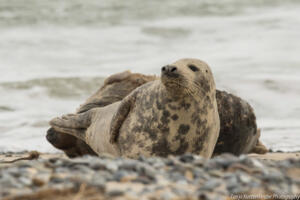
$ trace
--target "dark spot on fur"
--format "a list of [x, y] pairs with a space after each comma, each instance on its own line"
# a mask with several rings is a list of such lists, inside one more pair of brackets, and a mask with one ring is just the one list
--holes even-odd
[[122, 136], [119, 136], [118, 141], [118, 145], [120, 148], [121, 152], [123, 152], [127, 151], [135, 144], [136, 140], [135, 136], [134, 134], [130, 134], [126, 133], [125, 135], [127, 136], [120, 135]]
[[190, 107], [192, 105], [189, 103], [185, 103], [183, 100], [180, 105], [182, 107], [187, 111]]
[[165, 110], [164, 109], [162, 117], [160, 118], [162, 119], [160, 119], [163, 124], [168, 124], [169, 123], [169, 119], [170, 115], [169, 111]]
[[204, 120], [206, 121], [201, 121], [204, 119], [201, 119], [201, 116], [206, 116], [208, 112], [207, 109], [207, 107], [201, 107], [203, 108], [196, 107], [193, 114], [192, 115], [191, 122], [199, 128], [205, 123], [208, 121]]
[[178, 148], [174, 153], [176, 155], [181, 155], [187, 152], [188, 146], [189, 146], [187, 142], [187, 141], [182, 140], [181, 139], [180, 144]]
[[198, 153], [202, 151], [204, 147], [204, 141], [206, 141], [206, 137], [207, 139], [209, 129], [205, 128], [207, 129], [202, 130], [201, 133], [198, 129], [196, 132], [197, 136], [194, 140], [193, 151], [194, 153]]
[[158, 115], [157, 111], [153, 110], [152, 111], [152, 121], [153, 121], [157, 122], [158, 120]]
[[178, 108], [177, 107], [170, 104], [168, 104], [168, 107], [172, 110], [178, 110]]
[[167, 135], [169, 132], [169, 128], [167, 124], [161, 125], [163, 124], [160, 124], [156, 127], [165, 135]]
[[171, 152], [171, 150], [168, 143], [167, 139], [165, 137], [161, 139], [157, 142], [153, 144], [152, 151], [154, 156], [159, 156], [164, 157], [168, 156]]
[[172, 115], [171, 119], [172, 118], [175, 122], [178, 118], [178, 116], [179, 115], [176, 114]]
[[163, 112], [163, 116], [167, 118], [171, 115], [170, 114], [169, 111], [165, 110]]
[[160, 100], [156, 100], [156, 106], [158, 110], [162, 110], [163, 108], [162, 104], [158, 101]]
[[142, 131], [142, 127], [143, 126], [137, 125], [133, 127], [132, 132], [137, 133], [143, 132]]
[[198, 92], [200, 92], [204, 95], [210, 92], [211, 88], [210, 86], [210, 82], [202, 75], [198, 77], [194, 80], [194, 83], [199, 86], [197, 87], [200, 87], [200, 91]]
[[[137, 125], [134, 126], [132, 130], [133, 133], [138, 134], [144, 132], [148, 134], [149, 138], [153, 139], [151, 140], [156, 140], [157, 138], [157, 130], [156, 132], [155, 128], [151, 127], [151, 123], [147, 122], [146, 123], [142, 114], [139, 114], [141, 115], [137, 115], [139, 116]], [[155, 115], [153, 116], [157, 118], [157, 115]], [[154, 121], [154, 118], [153, 119]]]
[[144, 128], [145, 132], [147, 132], [148, 133], [151, 140], [157, 140], [157, 131], [148, 124], [150, 123], [146, 123]]
[[190, 127], [191, 126], [182, 124], [179, 126], [178, 133], [178, 134], [183, 135], [187, 134], [190, 128]]
[[210, 85], [208, 81], [208, 80], [202, 78], [200, 81], [200, 84], [204, 92], [208, 93], [209, 92], [211, 88], [210, 89]]
[[145, 145], [144, 141], [138, 141], [137, 143], [139, 148], [143, 148]]

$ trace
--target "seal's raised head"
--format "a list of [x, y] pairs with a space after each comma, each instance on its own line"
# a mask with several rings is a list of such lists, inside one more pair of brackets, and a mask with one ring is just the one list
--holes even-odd
[[205, 95], [210, 92], [215, 90], [215, 85], [212, 73], [208, 65], [204, 62], [198, 59], [192, 59], [184, 58], [186, 59], [181, 59], [173, 63], [174, 64], [167, 65], [161, 68], [161, 80], [163, 84], [166, 88], [168, 92], [178, 95], [183, 94], [181, 95], [186, 95], [199, 96], [199, 93], [201, 93], [201, 96]]

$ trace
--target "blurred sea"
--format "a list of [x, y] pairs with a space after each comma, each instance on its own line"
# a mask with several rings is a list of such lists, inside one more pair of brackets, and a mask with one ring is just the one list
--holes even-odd
[[259, 125], [262, 129], [262, 141], [273, 150], [295, 151], [300, 149], [300, 0], [167, 0], [163, 1], [155, 0], [149, 1], [131, 0], [127, 1], [115, 0], [65, 0], [0, 0], [0, 151], [38, 150], [44, 152], [57, 151], [44, 139], [49, 120], [64, 113], [73, 112], [86, 98], [100, 87], [104, 77], [114, 73], [129, 69], [134, 72], [150, 74], [159, 74], [162, 66], [184, 57], [193, 57], [205, 60], [212, 68], [218, 88], [231, 92], [247, 100], [255, 109]]

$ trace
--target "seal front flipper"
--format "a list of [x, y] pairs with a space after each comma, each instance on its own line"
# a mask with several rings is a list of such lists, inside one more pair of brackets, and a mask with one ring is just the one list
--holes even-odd
[[93, 113], [91, 109], [90, 111], [80, 114], [73, 114], [63, 115], [63, 116], [59, 118], [60, 117], [55, 118], [50, 121], [50, 124], [54, 130], [72, 135], [80, 139], [84, 140], [86, 139], [85, 134], [86, 129], [90, 126]]
[[133, 93], [125, 98], [121, 103], [118, 108], [117, 112], [114, 115], [112, 119], [112, 120], [109, 133], [110, 133], [110, 143], [113, 144], [117, 142], [119, 134], [119, 131], [124, 121], [129, 113], [131, 108], [135, 101], [135, 93]]
[[257, 138], [256, 143], [253, 148], [249, 151], [249, 153], [264, 154], [268, 152], [269, 151], [265, 145], [259, 140], [261, 133], [261, 129], [257, 129], [257, 133], [258, 137]]

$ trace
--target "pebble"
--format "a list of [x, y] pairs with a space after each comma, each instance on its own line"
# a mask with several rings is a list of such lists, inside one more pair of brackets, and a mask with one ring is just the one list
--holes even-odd
[[239, 176], [239, 180], [242, 182], [240, 183], [247, 184], [251, 182], [251, 177], [249, 175], [245, 174], [240, 174]]
[[[78, 189], [83, 184], [96, 189], [104, 193], [107, 198], [124, 198], [128, 196], [133, 199], [190, 199], [224, 199], [233, 194], [243, 194], [250, 191], [271, 192], [275, 193], [279, 191], [283, 194], [295, 195], [300, 193], [300, 181], [299, 177], [300, 159], [287, 160], [283, 161], [268, 161], [251, 158], [245, 155], [238, 157], [228, 154], [221, 155], [217, 157], [207, 160], [196, 155], [186, 154], [181, 156], [164, 158], [153, 157], [151, 158], [141, 157], [136, 160], [121, 158], [113, 158], [105, 156], [97, 157], [87, 156], [71, 160], [63, 158], [41, 159], [34, 161], [23, 161], [14, 163], [10, 165], [0, 166], [0, 199], [17, 195], [24, 195], [30, 193], [34, 193], [46, 188], [61, 189]], [[107, 188], [110, 183], [114, 185], [108, 190]]]
[[221, 183], [220, 181], [215, 179], [212, 179], [208, 181], [201, 187], [200, 186], [200, 190], [206, 190], [211, 191], [222, 184]]
[[108, 196], [113, 197], [122, 196], [124, 193], [124, 191], [118, 190], [111, 190], [113, 191], [109, 191], [107, 194]]
[[186, 154], [179, 157], [179, 159], [180, 161], [185, 163], [189, 163], [193, 161], [194, 161], [194, 155], [190, 154]]

